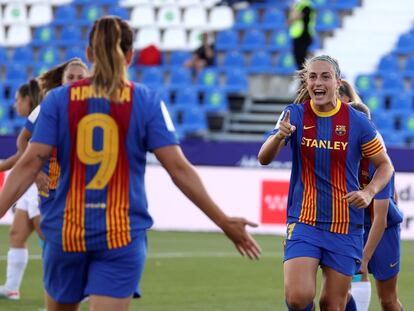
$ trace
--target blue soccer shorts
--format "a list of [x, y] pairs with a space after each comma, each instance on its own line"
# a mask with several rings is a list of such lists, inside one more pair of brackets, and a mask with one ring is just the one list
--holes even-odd
[[44, 250], [44, 286], [48, 294], [56, 301], [63, 304], [76, 303], [82, 301], [84, 297], [91, 295], [106, 296], [116, 298], [126, 298], [135, 295], [140, 295], [139, 290], [139, 282], [143, 272], [147, 249], [146, 231], [142, 231], [129, 245], [120, 248], [109, 250], [90, 251], [82, 253], [76, 252], [64, 252], [61, 246], [46, 242]]
[[[385, 281], [393, 277], [399, 273], [400, 269], [400, 224], [386, 228], [382, 237], [368, 265], [368, 269], [369, 273], [373, 274], [375, 279], [381, 281]], [[369, 231], [367, 230], [365, 231], [364, 240], [366, 244], [368, 236]]]
[[284, 257], [284, 261], [299, 257], [310, 257], [319, 259], [321, 266], [327, 266], [344, 275], [353, 276], [360, 268], [362, 253], [362, 235], [347, 235], [334, 233], [327, 231], [308, 225], [300, 223], [297, 223], [288, 225], [287, 236], [285, 242]]

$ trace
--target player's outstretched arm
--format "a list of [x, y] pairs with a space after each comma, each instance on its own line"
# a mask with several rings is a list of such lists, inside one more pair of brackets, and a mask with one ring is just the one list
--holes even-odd
[[0, 163], [0, 171], [5, 171], [11, 169], [19, 159], [24, 152], [30, 139], [32, 135], [32, 133], [25, 128], [23, 128], [19, 134], [16, 141], [17, 149], [16, 153]]
[[242, 256], [247, 256], [251, 259], [258, 259], [261, 252], [260, 247], [247, 231], [246, 226], [256, 227], [257, 225], [243, 218], [229, 217], [216, 205], [209, 195], [196, 171], [183, 154], [179, 146], [175, 145], [155, 149], [154, 153], [165, 169], [166, 169], [176, 186], [216, 224], [221, 228], [228, 237], [235, 245]]
[[36, 143], [31, 143], [17, 163], [16, 163], [8, 177], [1, 193], [0, 194], [0, 218], [4, 215], [11, 206], [18, 200], [34, 181], [44, 163], [49, 157], [52, 150], [52, 146]]

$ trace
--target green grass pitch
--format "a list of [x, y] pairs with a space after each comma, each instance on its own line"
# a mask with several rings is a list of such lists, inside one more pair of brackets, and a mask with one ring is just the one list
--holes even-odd
[[[258, 261], [253, 261], [240, 257], [232, 245], [223, 235], [216, 233], [193, 233], [159, 232], [150, 231], [147, 263], [141, 284], [143, 295], [142, 299], [133, 301], [129, 310], [152, 311], [272, 311], [286, 310], [283, 295], [282, 252], [282, 238], [274, 236], [255, 236], [263, 248], [263, 257]], [[17, 310], [32, 310], [37, 311], [43, 307], [42, 271], [39, 245], [36, 237], [32, 236], [29, 242], [29, 252], [34, 258], [29, 261], [21, 290], [21, 301], [0, 300], [0, 310], [12, 311]], [[414, 303], [414, 242], [402, 242], [402, 269], [399, 282], [399, 294], [406, 310], [410, 310]], [[6, 258], [8, 247], [8, 226], [0, 226], [0, 283], [5, 282]], [[380, 310], [374, 289], [372, 296], [370, 311]], [[81, 310], [87, 310], [86, 302]]]

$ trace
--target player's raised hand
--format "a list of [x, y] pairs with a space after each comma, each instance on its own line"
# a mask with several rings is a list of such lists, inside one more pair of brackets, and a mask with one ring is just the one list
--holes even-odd
[[228, 217], [225, 222], [221, 227], [224, 232], [227, 236], [235, 245], [237, 249], [242, 256], [246, 256], [252, 259], [259, 259], [261, 253], [261, 249], [258, 244], [246, 230], [246, 226], [257, 227], [258, 225], [243, 218], [233, 217]]
[[285, 139], [284, 138], [289, 136], [295, 132], [296, 128], [295, 126], [290, 123], [290, 112], [291, 111], [287, 110], [283, 118], [280, 122], [278, 131], [277, 136], [278, 134], [279, 138]]
[[343, 199], [348, 201], [348, 203], [358, 208], [364, 208], [368, 207], [373, 198], [374, 197], [367, 192], [368, 191], [361, 190], [359, 191], [354, 191], [347, 193], [344, 197], [343, 195]]

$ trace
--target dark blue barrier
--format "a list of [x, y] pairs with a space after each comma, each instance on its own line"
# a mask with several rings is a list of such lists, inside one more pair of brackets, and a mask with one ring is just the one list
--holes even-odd
[[[230, 166], [259, 167], [260, 165], [257, 160], [257, 155], [261, 146], [261, 142], [230, 142], [208, 141], [191, 139], [182, 141], [181, 145], [185, 154], [191, 162], [195, 165]], [[406, 149], [388, 148], [388, 152], [392, 160], [397, 171], [408, 172], [414, 172], [414, 149]], [[0, 136], [0, 158], [3, 159], [14, 153], [16, 149], [15, 136]], [[291, 164], [291, 155], [290, 148], [284, 148], [276, 161], [270, 167], [283, 168], [290, 168]]]

